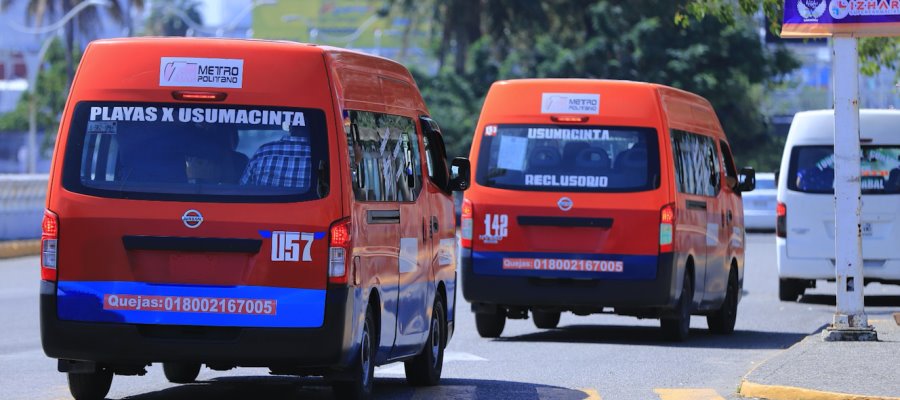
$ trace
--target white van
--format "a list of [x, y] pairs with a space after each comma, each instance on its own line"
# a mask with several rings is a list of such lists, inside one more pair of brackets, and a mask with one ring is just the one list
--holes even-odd
[[[790, 129], [783, 156], [778, 181], [776, 230], [779, 280], [779, 296], [782, 301], [795, 301], [808, 288], [814, 287], [817, 279], [835, 280], [834, 219], [833, 183], [834, 179], [834, 118], [833, 110], [797, 112]], [[900, 178], [900, 135], [896, 129], [900, 124], [900, 110], [860, 110], [860, 117], [862, 213], [861, 224], [863, 239], [863, 258], [865, 283], [876, 282], [900, 284]]]

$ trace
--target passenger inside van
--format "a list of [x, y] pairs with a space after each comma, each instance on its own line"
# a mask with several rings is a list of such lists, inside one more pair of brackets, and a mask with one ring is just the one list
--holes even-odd
[[[900, 193], [900, 163], [899, 165], [891, 170], [885, 187], [885, 191], [891, 193]], [[900, 156], [898, 156], [898, 162], [900, 162]]]
[[250, 160], [241, 179], [241, 185], [248, 185], [297, 188], [308, 191], [310, 185], [311, 169], [311, 151], [309, 133], [307, 126], [291, 126], [290, 134], [284, 135], [278, 140], [261, 145]]

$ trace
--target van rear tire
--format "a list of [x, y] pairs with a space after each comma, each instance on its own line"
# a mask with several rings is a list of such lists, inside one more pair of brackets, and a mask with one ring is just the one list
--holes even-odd
[[558, 325], [560, 320], [561, 314], [560, 312], [546, 311], [532, 311], [532, 315], [534, 324], [537, 328], [544, 329], [555, 329]]
[[723, 335], [732, 334], [735, 326], [738, 304], [738, 283], [737, 274], [735, 269], [731, 269], [727, 286], [725, 299], [720, 309], [707, 316], [707, 321], [710, 332]]
[[186, 384], [195, 382], [201, 369], [201, 363], [183, 363], [163, 362], [163, 371], [165, 376], [169, 382], [179, 384]]
[[803, 280], [786, 278], [779, 278], [779, 299], [782, 301], [787, 301], [792, 302], [797, 301], [799, 297], [803, 295], [805, 291], [805, 286]]
[[105, 398], [110, 389], [113, 376], [112, 372], [108, 371], [98, 371], [89, 373], [67, 373], [67, 379], [70, 392], [75, 400], [101, 400]]
[[374, 370], [376, 353], [378, 346], [378, 328], [371, 308], [367, 306], [359, 352], [355, 358], [349, 371], [349, 380], [336, 380], [331, 383], [332, 388], [336, 398], [344, 400], [359, 400], [371, 398], [374, 384]]
[[660, 322], [663, 335], [666, 340], [677, 342], [681, 342], [686, 340], [689, 334], [693, 292], [692, 282], [686, 270], [682, 290], [676, 310], [676, 315], [672, 317], [667, 317], [661, 318]]
[[421, 352], [412, 359], [404, 363], [404, 368], [408, 383], [413, 386], [434, 386], [440, 383], [444, 354], [444, 350], [446, 343], [446, 323], [444, 306], [439, 295], [435, 300], [432, 313], [431, 325], [428, 338]]
[[475, 315], [477, 331], [482, 338], [499, 338], [505, 326], [506, 318], [505, 314], [500, 310], [494, 313], [476, 313]]

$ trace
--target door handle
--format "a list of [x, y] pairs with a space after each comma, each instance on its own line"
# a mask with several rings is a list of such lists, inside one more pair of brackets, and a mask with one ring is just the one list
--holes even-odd
[[732, 222], [733, 218], [733, 214], [731, 210], [727, 210], [726, 213], [726, 219], [729, 224]]
[[433, 235], [439, 231], [439, 222], [437, 217], [436, 216], [432, 216], [431, 221], [431, 235], [433, 238]]
[[372, 224], [400, 224], [400, 210], [367, 210], [367, 223]]

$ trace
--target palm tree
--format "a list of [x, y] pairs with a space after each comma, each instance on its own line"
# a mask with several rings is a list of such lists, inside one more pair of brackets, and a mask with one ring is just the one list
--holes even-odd
[[[98, 25], [102, 22], [97, 7], [86, 7], [64, 26], [65, 48], [68, 83], [70, 84], [74, 74], [74, 61], [72, 56], [75, 48], [79, 47], [77, 33], [89, 38], [96, 35]], [[79, 4], [88, 0], [26, 0], [27, 4], [27, 22], [36, 27], [43, 26], [45, 19], [60, 19]], [[131, 17], [130, 19], [131, 9], [141, 10], [144, 6], [144, 0], [110, 0], [107, 11], [111, 19], [120, 24], [127, 24], [127, 29], [130, 34]], [[5, 2], [0, 2], [0, 12], [4, 11], [5, 5], [20, 0], [13, 0]]]

